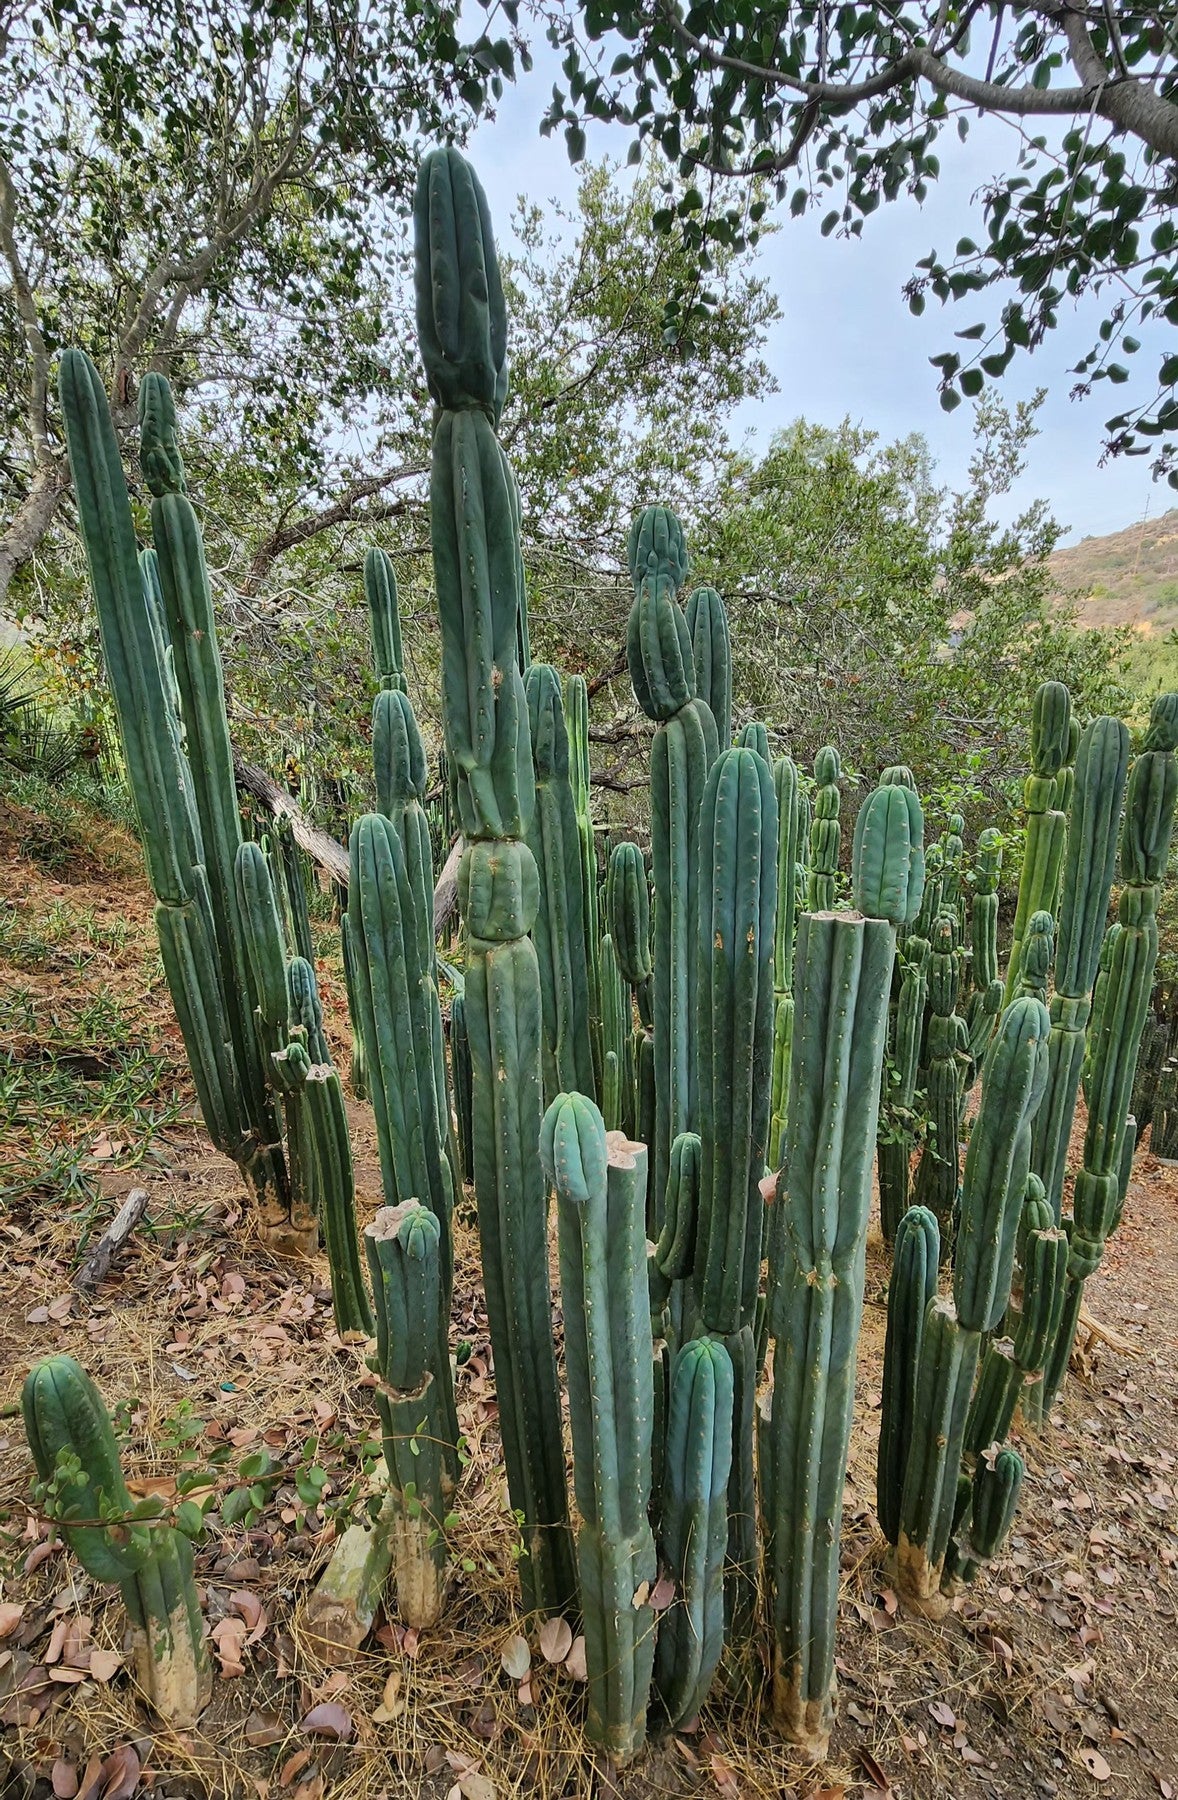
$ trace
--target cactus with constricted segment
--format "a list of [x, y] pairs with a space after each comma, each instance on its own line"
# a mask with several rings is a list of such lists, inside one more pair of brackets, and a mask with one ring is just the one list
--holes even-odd
[[415, 205], [417, 336], [430, 390], [438, 406], [431, 461], [431, 533], [442, 652], [442, 713], [460, 823], [467, 842], [459, 877], [459, 900], [467, 931], [465, 1010], [471, 1057], [475, 1190], [509, 1497], [523, 1518], [522, 1584], [527, 1608], [561, 1613], [573, 1605], [575, 1592], [545, 1245], [545, 1182], [540, 1160], [542, 1006], [538, 964], [529, 935], [538, 905], [538, 870], [525, 840], [535, 801], [526, 693], [520, 668], [523, 594], [518, 492], [495, 431], [507, 392], [506, 314], [486, 199], [470, 167], [455, 149], [433, 151], [420, 166]]
[[537, 796], [527, 837], [539, 875], [539, 903], [531, 934], [539, 964], [544, 1030], [544, 1094], [576, 1091], [595, 1098], [596, 1088], [591, 1039], [589, 953], [583, 891], [581, 841], [570, 776], [570, 748], [558, 675], [549, 665], [533, 662], [526, 673], [525, 686]]
[[864, 917], [862, 912], [804, 912], [798, 925], [795, 1017], [787, 1151], [771, 1212], [769, 1326], [774, 1342], [774, 1389], [761, 1423], [762, 1512], [774, 1636], [773, 1713], [786, 1736], [812, 1756], [824, 1756], [831, 1726], [842, 1498], [853, 1403], [856, 1348], [861, 1321], [872, 1162], [897, 926], [908, 923], [921, 898], [915, 871], [918, 817], [888, 798], [902, 790], [881, 787], [864, 804], [871, 810], [859, 833], [853, 888], [856, 903], [885, 896], [896, 908], [888, 917]]
[[541, 1155], [557, 1199], [565, 1352], [577, 1506], [577, 1555], [581, 1586], [589, 1693], [587, 1735], [620, 1764], [629, 1761], [643, 1745], [654, 1652], [654, 1616], [647, 1599], [656, 1573], [656, 1553], [649, 1518], [654, 1397], [653, 1354], [645, 1252], [646, 1147], [607, 1132], [594, 1102], [577, 1094], [561, 1094], [551, 1103], [542, 1124]]
[[1129, 758], [1129, 736], [1124, 724], [1113, 717], [1093, 719], [1081, 736], [1075, 761], [1075, 783], [1069, 821], [1051, 1005], [1052, 1024], [1048, 1088], [1033, 1131], [1032, 1164], [1042, 1178], [1057, 1224], [1061, 1216], [1066, 1159], [1080, 1077], [1093, 986], [1097, 975], [1115, 866], [1117, 838]]
[[627, 627], [627, 659], [635, 697], [656, 726], [651, 749], [651, 829], [654, 899], [653, 1008], [654, 1121], [651, 1160], [654, 1236], [661, 1231], [671, 1144], [681, 1131], [694, 1128], [697, 1111], [696, 995], [699, 882], [696, 875], [699, 811], [708, 774], [717, 753], [716, 725], [708, 706], [695, 697], [694, 661], [686, 619], [675, 598], [687, 571], [687, 554], [681, 526], [672, 512], [653, 506], [636, 516], [628, 540], [628, 560], [635, 593]]
[[722, 598], [714, 588], [701, 587], [693, 590], [687, 601], [685, 614], [692, 645], [697, 695], [709, 706], [716, 724], [719, 748], [727, 750], [732, 740], [732, 656], [727, 614]]
[[774, 1029], [768, 1155], [770, 1170], [779, 1167], [786, 1120], [794, 1003], [793, 996], [794, 941], [799, 887], [799, 846], [801, 816], [797, 767], [789, 756], [782, 756], [773, 763], [773, 779], [778, 811], [777, 901], [774, 940], [773, 984], [774, 988]]
[[420, 1628], [435, 1624], [442, 1612], [446, 1558], [445, 1524], [458, 1475], [458, 1443], [454, 1428], [454, 1402], [449, 1354], [436, 1324], [445, 1299], [440, 1224], [435, 1214], [415, 1199], [380, 1209], [363, 1233], [374, 1300], [377, 1346], [371, 1366], [379, 1378], [376, 1394], [391, 1506], [381, 1528], [388, 1529], [399, 1613], [407, 1625]]
[[1033, 915], [1042, 910], [1054, 915], [1062, 869], [1067, 827], [1066, 814], [1056, 803], [1064, 795], [1056, 781], [1066, 763], [1071, 740], [1071, 696], [1063, 683], [1049, 681], [1042, 684], [1034, 697], [1031, 739], [1031, 771], [1024, 788], [1027, 825], [1012, 941], [1004, 987], [1004, 1002], [1009, 1003], [1018, 991], [1023, 942]]
[[1083, 1165], [1075, 1180], [1069, 1235], [1068, 1291], [1058, 1332], [1049, 1353], [1041, 1400], [1044, 1410], [1052, 1404], [1065, 1375], [1086, 1279], [1100, 1266], [1107, 1237], [1121, 1216], [1127, 1172], [1124, 1156], [1134, 1073], [1157, 959], [1157, 908], [1160, 885], [1167, 868], [1178, 788], [1178, 693], [1155, 700], [1143, 745], [1129, 772], [1119, 851], [1121, 886], [1118, 904], [1119, 931], [1112, 946], [1098, 1019], [1094, 1016]]
[[675, 1600], [660, 1619], [654, 1676], [659, 1702], [672, 1728], [693, 1719], [706, 1698], [724, 1646], [723, 1568], [728, 1537], [727, 1492], [732, 1454], [734, 1389], [732, 1361], [724, 1345], [717, 1337], [702, 1336], [681, 1347], [672, 1368], [662, 1479], [661, 1555], [675, 1585]]
[[819, 750], [814, 759], [814, 778], [817, 788], [814, 804], [814, 814], [810, 830], [810, 861], [807, 896], [807, 911], [814, 912], [831, 910], [836, 906], [841, 837], [840, 816], [841, 798], [839, 786], [841, 763], [837, 749], [828, 745]]
[[190, 1729], [211, 1697], [212, 1682], [188, 1539], [164, 1521], [159, 1499], [133, 1502], [126, 1485], [109, 1413], [93, 1381], [73, 1358], [58, 1353], [35, 1366], [23, 1385], [21, 1405], [27, 1438], [40, 1480], [47, 1485], [46, 1507], [88, 1575], [97, 1582], [118, 1585], [127, 1611], [136, 1680], [152, 1709], [164, 1723], [178, 1730]]

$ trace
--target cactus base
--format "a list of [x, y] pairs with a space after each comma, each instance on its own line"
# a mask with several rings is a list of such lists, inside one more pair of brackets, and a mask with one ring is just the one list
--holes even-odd
[[772, 1685], [772, 1711], [775, 1725], [785, 1739], [797, 1748], [805, 1760], [814, 1763], [824, 1762], [827, 1758], [834, 1717], [834, 1691], [817, 1700], [806, 1698], [802, 1691], [802, 1671], [797, 1665], [786, 1667], [778, 1656], [775, 1660]]
[[933, 1562], [922, 1545], [912, 1542], [902, 1530], [893, 1558], [893, 1569], [896, 1591], [905, 1609], [934, 1622], [944, 1618], [951, 1604], [941, 1589], [942, 1564]]

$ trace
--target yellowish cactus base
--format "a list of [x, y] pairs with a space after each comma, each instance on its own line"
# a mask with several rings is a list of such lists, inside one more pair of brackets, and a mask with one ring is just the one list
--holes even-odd
[[931, 1563], [923, 1546], [911, 1543], [902, 1531], [892, 1560], [896, 1591], [902, 1605], [910, 1611], [933, 1621], [942, 1620], [950, 1608], [950, 1601], [941, 1590], [943, 1563]]
[[130, 1625], [129, 1640], [137, 1684], [150, 1708], [162, 1722], [178, 1730], [191, 1729], [212, 1697], [212, 1670], [203, 1642], [194, 1641], [191, 1619], [185, 1602], [181, 1600], [164, 1624], [149, 1617], [144, 1629]]
[[808, 1763], [821, 1763], [827, 1758], [834, 1715], [834, 1690], [819, 1699], [806, 1699], [802, 1692], [801, 1670], [795, 1661], [786, 1667], [779, 1657], [775, 1657], [772, 1690], [772, 1706], [774, 1723], [784, 1738], [798, 1749]]

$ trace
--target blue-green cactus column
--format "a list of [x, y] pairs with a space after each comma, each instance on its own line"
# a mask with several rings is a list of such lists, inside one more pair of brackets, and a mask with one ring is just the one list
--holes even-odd
[[810, 863], [808, 879], [807, 906], [810, 912], [832, 910], [837, 904], [841, 831], [840, 820], [841, 796], [838, 783], [841, 777], [841, 762], [835, 746], [826, 746], [819, 750], [814, 759], [814, 778], [817, 789], [810, 832]]
[[777, 895], [774, 943], [774, 1030], [768, 1154], [768, 1167], [779, 1168], [786, 1120], [794, 1008], [793, 992], [794, 948], [799, 884], [799, 863], [801, 815], [797, 769], [791, 758], [783, 755], [773, 763], [773, 778], [778, 810], [778, 850]]
[[495, 432], [507, 391], [506, 315], [486, 199], [472, 170], [456, 150], [431, 152], [419, 172], [415, 212], [417, 321], [420, 350], [437, 410], [431, 469], [431, 533], [442, 646], [443, 719], [466, 847], [458, 894], [468, 936], [465, 1008], [471, 1067], [475, 1192], [505, 1460], [512, 1506], [521, 1513], [525, 1554], [519, 1567], [527, 1610], [562, 1613], [576, 1602], [548, 1277], [545, 1180], [540, 1161], [542, 1003], [537, 957], [529, 936], [539, 905], [536, 863], [525, 841], [535, 801], [527, 702], [520, 666], [522, 585], [517, 489]]
[[719, 750], [727, 750], [732, 740], [732, 655], [727, 613], [722, 597], [712, 587], [699, 587], [690, 594], [685, 610], [686, 621], [692, 644], [697, 696], [708, 705], [716, 724]]
[[970, 907], [970, 991], [966, 1004], [965, 1017], [968, 1048], [974, 1071], [980, 1066], [995, 1030], [1003, 999], [1003, 983], [999, 971], [998, 948], [999, 881], [1003, 854], [1003, 841], [1000, 833], [991, 826], [979, 833], [973, 875], [973, 889]]
[[373, 668], [380, 691], [408, 692], [404, 671], [397, 585], [392, 564], [385, 552], [376, 546], [370, 546], [365, 555], [363, 578], [369, 613]]
[[591, 1045], [595, 1078], [602, 1081], [602, 1006], [599, 963], [600, 926], [596, 843], [591, 808], [591, 774], [588, 685], [583, 675], [566, 675], [563, 685], [563, 706], [568, 738], [569, 777], [579, 839], [581, 884]]
[[1031, 739], [1031, 773], [1025, 782], [1024, 801], [1027, 813], [1026, 835], [1011, 948], [1004, 987], [1004, 1000], [1008, 1003], [1018, 992], [1022, 944], [1032, 916], [1041, 909], [1054, 915], [1064, 854], [1067, 825], [1066, 813], [1056, 804], [1066, 791], [1058, 779], [1066, 764], [1071, 743], [1071, 699], [1068, 689], [1061, 683], [1049, 681], [1041, 685], [1034, 698]]
[[853, 887], [856, 912], [804, 912], [798, 927], [796, 999], [787, 1150], [774, 1204], [770, 1240], [769, 1330], [773, 1340], [773, 1391], [761, 1432], [762, 1508], [774, 1635], [773, 1712], [783, 1733], [815, 1761], [825, 1756], [831, 1730], [842, 1502], [853, 1406], [856, 1351], [861, 1321], [872, 1164], [897, 927], [916, 917], [923, 884], [922, 819], [917, 794], [901, 785], [878, 788], [863, 805], [856, 824]]
[[656, 723], [651, 752], [651, 819], [654, 908], [653, 982], [655, 1115], [651, 1160], [656, 1235], [661, 1230], [671, 1145], [681, 1131], [694, 1128], [697, 1108], [696, 989], [699, 885], [695, 875], [699, 814], [706, 778], [717, 753], [716, 724], [707, 705], [695, 697], [694, 661], [686, 620], [675, 598], [687, 571], [687, 552], [679, 520], [663, 507], [650, 507], [636, 517], [628, 541], [628, 559], [636, 596], [628, 620], [627, 659], [635, 695], [641, 708]]
[[968, 1062], [966, 1023], [956, 1011], [960, 959], [956, 942], [956, 915], [943, 911], [934, 924], [929, 962], [928, 997], [930, 1012], [927, 1027], [927, 1083], [932, 1132], [923, 1150], [915, 1181], [915, 1201], [936, 1213], [945, 1249], [951, 1241], [959, 1185], [961, 1108]]
[[1112, 946], [1093, 1044], [1087, 1088], [1088, 1113], [1082, 1168], [1076, 1177], [1069, 1234], [1068, 1290], [1061, 1323], [1048, 1357], [1042, 1392], [1043, 1411], [1051, 1405], [1064, 1379], [1077, 1324], [1084, 1282], [1101, 1264], [1106, 1239], [1121, 1217], [1128, 1174], [1125, 1156], [1133, 1079], [1158, 955], [1157, 907], [1161, 884], [1167, 868], [1178, 788], [1178, 694], [1167, 694], [1154, 702], [1149, 728], [1129, 774], [1120, 842], [1119, 930]]
[[577, 1540], [589, 1690], [587, 1735], [619, 1764], [629, 1761], [644, 1744], [656, 1622], [647, 1598], [656, 1574], [656, 1554], [649, 1518], [654, 1401], [653, 1354], [645, 1252], [646, 1149], [616, 1133], [607, 1135], [597, 1106], [579, 1094], [563, 1094], [550, 1105], [542, 1126], [542, 1156], [557, 1197], [566, 1364], [579, 1522]]

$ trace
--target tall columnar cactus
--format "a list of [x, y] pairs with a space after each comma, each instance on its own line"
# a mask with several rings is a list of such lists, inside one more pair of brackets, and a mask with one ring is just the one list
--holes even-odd
[[421, 354], [437, 408], [431, 471], [431, 531], [442, 645], [443, 718], [465, 849], [458, 888], [468, 936], [465, 1001], [471, 1060], [475, 1182], [484, 1275], [510, 1497], [523, 1517], [522, 1585], [527, 1608], [559, 1613], [573, 1604], [574, 1585], [546, 1253], [544, 1174], [540, 1162], [542, 1001], [536, 953], [528, 935], [537, 915], [538, 881], [534, 858], [525, 841], [534, 805], [534, 781], [520, 653], [521, 564], [516, 486], [495, 432], [507, 390], [506, 314], [485, 195], [469, 166], [455, 150], [431, 152], [420, 167], [415, 208], [417, 321]]
[[671, 1376], [669, 1410], [664, 1449], [661, 1553], [675, 1586], [675, 1600], [660, 1620], [655, 1666], [655, 1684], [662, 1709], [673, 1728], [694, 1718], [707, 1695], [722, 1652], [724, 1637], [723, 1569], [728, 1536], [727, 1491], [732, 1454], [734, 1389], [732, 1362], [722, 1341], [705, 1335], [686, 1343], [676, 1355]]
[[376, 1393], [391, 1505], [388, 1522], [399, 1613], [406, 1624], [420, 1628], [436, 1623], [441, 1614], [446, 1560], [445, 1527], [458, 1474], [457, 1439], [453, 1431], [454, 1403], [449, 1355], [436, 1324], [443, 1301], [441, 1230], [436, 1214], [413, 1199], [379, 1210], [364, 1234], [374, 1301], [378, 1350], [371, 1366], [380, 1378]]
[[632, 1758], [644, 1741], [654, 1650], [654, 1616], [646, 1598], [656, 1573], [655, 1547], [649, 1520], [654, 1393], [653, 1354], [645, 1252], [646, 1147], [607, 1132], [597, 1107], [581, 1095], [565, 1094], [550, 1105], [542, 1126], [542, 1157], [557, 1196], [562, 1298], [576, 1499], [580, 1518], [577, 1540], [589, 1688], [587, 1730], [590, 1740], [622, 1764]]
[[[1036, 1387], [1040, 1386], [1048, 1355], [1058, 1332], [1066, 1296], [1068, 1244], [1065, 1232], [1051, 1225], [1024, 1233], [1020, 1253], [1022, 1284], [1013, 1338], [992, 1338], [987, 1345], [966, 1428], [965, 1451], [977, 1458], [993, 1445], [1004, 1443], [1021, 1400], [1028, 1395], [1027, 1417], [1038, 1416]], [[1043, 1198], [1042, 1183], [1032, 1174], [1028, 1181], [1037, 1185], [1032, 1204]]]
[[595, 1072], [600, 1076], [602, 1022], [599, 962], [600, 923], [596, 842], [590, 805], [591, 777], [588, 686], [583, 675], [572, 674], [565, 677], [563, 688], [564, 714], [568, 737], [569, 775], [579, 837], [581, 880], [590, 1027]]
[[936, 1293], [941, 1238], [935, 1215], [923, 1206], [906, 1210], [896, 1231], [892, 1270], [889, 1278], [877, 1472], [877, 1513], [884, 1536], [891, 1544], [897, 1543], [900, 1527], [899, 1508], [916, 1404], [916, 1376], [927, 1307]]
[[869, 795], [857, 821], [853, 889], [857, 912], [805, 912], [799, 920], [795, 1018], [787, 1147], [770, 1232], [769, 1328], [774, 1340], [774, 1390], [762, 1430], [762, 1506], [775, 1640], [773, 1699], [775, 1716], [786, 1735], [815, 1758], [825, 1754], [830, 1731], [843, 1489], [853, 1404], [855, 1356], [861, 1320], [872, 1163], [897, 926], [916, 917], [923, 878], [920, 802], [913, 791], [891, 785]]
[[686, 621], [692, 644], [697, 696], [708, 705], [715, 721], [720, 751], [727, 749], [732, 742], [732, 656], [728, 621], [723, 599], [714, 588], [700, 587], [692, 591], [686, 605]]
[[917, 1368], [913, 1424], [900, 1501], [895, 1557], [897, 1590], [906, 1606], [935, 1615], [942, 1610], [941, 1581], [956, 1511], [957, 1483], [972, 1385], [983, 1334], [993, 1331], [1007, 1308], [1021, 1210], [1029, 1172], [1031, 1125], [1046, 1085], [1050, 1022], [1043, 1002], [1026, 995], [1007, 1007], [983, 1068], [981, 1101], [967, 1149], [954, 1263], [952, 1299], [936, 1296], [927, 1309]]
[[[654, 1144], [655, 1096], [653, 1025], [653, 972], [648, 881], [642, 854], [637, 844], [625, 840], [612, 847], [606, 879], [606, 910], [610, 936], [620, 972], [630, 988], [639, 1014], [639, 1026], [634, 1036], [633, 1051], [636, 1131], [639, 1141]], [[652, 1194], [648, 1193], [648, 1229], [658, 1236]]]
[[943, 853], [939, 844], [933, 844], [928, 847], [926, 854], [926, 877], [920, 912], [915, 923], [916, 933], [931, 942], [936, 923], [943, 909], [942, 902], [944, 885]]
[[407, 693], [394, 689], [384, 689], [376, 695], [373, 711], [373, 758], [378, 810], [394, 825], [400, 838], [414, 898], [414, 914], [420, 942], [419, 955], [432, 968], [437, 968], [433, 923], [433, 854], [429, 824], [423, 803], [428, 783], [428, 765], [417, 721]]
[[[257, 1199], [263, 1228], [279, 1249], [307, 1248], [307, 1235], [290, 1216], [289, 1190], [262, 1053], [251, 1026], [253, 1001], [233, 900], [233, 862], [240, 836], [213, 624], [198, 528], [182, 492], [183, 474], [176, 449], [170, 395], [158, 377], [145, 382], [144, 456], [159, 534], [157, 553], [140, 566], [119, 447], [100, 377], [83, 351], [67, 350], [60, 365], [60, 395], [74, 489], [111, 686], [156, 909], [161, 954], [207, 1128], [215, 1145], [235, 1160]], [[199, 785], [182, 748], [177, 699], [195, 713], [182, 724], [190, 752], [200, 754]], [[167, 667], [161, 662], [158, 605], [175, 637]]]
[[728, 1625], [733, 1639], [746, 1636], [755, 1614], [756, 1523], [753, 1503], [755, 1364], [748, 1345], [733, 1340], [753, 1327], [762, 1255], [764, 1170], [768, 1125], [773, 1019], [773, 959], [777, 874], [777, 805], [768, 764], [754, 750], [738, 747], [722, 752], [708, 776], [699, 819], [698, 1018], [700, 1177], [693, 1288], [696, 1313], [703, 1330], [727, 1338], [737, 1381], [730, 1505]]
[[901, 973], [894, 1014], [891, 1048], [892, 1081], [884, 1092], [877, 1148], [877, 1168], [880, 1202], [881, 1231], [886, 1242], [893, 1243], [909, 1203], [910, 1165], [914, 1136], [914, 1117], [925, 1010], [929, 986], [930, 944], [911, 930], [906, 935], [898, 957]]
[[915, 1200], [936, 1213], [946, 1247], [951, 1242], [959, 1182], [961, 1107], [968, 1061], [966, 1024], [956, 1010], [960, 961], [957, 947], [955, 916], [943, 911], [934, 926], [929, 963], [928, 992], [930, 1014], [927, 1025], [927, 1083], [931, 1133], [923, 1149], [915, 1184]]
[[998, 947], [999, 880], [1002, 866], [1003, 842], [1000, 832], [989, 826], [979, 834], [975, 861], [973, 893], [970, 908], [970, 990], [965, 1015], [969, 1054], [975, 1069], [981, 1062], [992, 1038], [1003, 1001], [1003, 984], [999, 970]]
[[1003, 997], [1007, 1004], [1018, 991], [1022, 943], [1033, 914], [1042, 910], [1055, 914], [1067, 827], [1066, 814], [1057, 807], [1057, 778], [1066, 764], [1071, 737], [1071, 699], [1067, 687], [1051, 680], [1041, 685], [1034, 698], [1031, 738], [1031, 770], [1024, 787], [1027, 827], [1012, 940]]
[[1107, 1237], [1121, 1215], [1126, 1174], [1124, 1155], [1133, 1080], [1157, 957], [1157, 909], [1160, 886], [1167, 868], [1178, 788], [1178, 694], [1167, 694], [1154, 701], [1149, 728], [1129, 774], [1120, 842], [1119, 932], [1114, 941], [1092, 1047], [1083, 1165], [1075, 1180], [1069, 1235], [1068, 1292], [1058, 1333], [1049, 1353], [1042, 1397], [1043, 1408], [1049, 1407], [1062, 1384], [1078, 1318], [1084, 1282], [1100, 1266]]
[[841, 834], [839, 818], [841, 803], [840, 788], [841, 764], [837, 750], [831, 745], [819, 750], [814, 759], [814, 778], [817, 788], [810, 834], [810, 865], [806, 908], [812, 912], [831, 910], [836, 906]]
[[1054, 990], [1050, 1007], [1052, 1023], [1047, 1093], [1034, 1125], [1031, 1164], [1042, 1178], [1057, 1224], [1061, 1216], [1066, 1158], [1079, 1084], [1093, 986], [1097, 975], [1115, 865], [1117, 838], [1129, 757], [1129, 738], [1125, 726], [1113, 717], [1099, 717], [1086, 726], [1078, 746], [1072, 804], [1069, 818], [1057, 947], [1054, 962]]
[[153, 1711], [170, 1727], [190, 1729], [211, 1697], [212, 1679], [203, 1633], [189, 1540], [160, 1519], [161, 1502], [151, 1499], [134, 1504], [127, 1489], [109, 1414], [96, 1385], [71, 1356], [55, 1355], [35, 1366], [24, 1383], [21, 1402], [28, 1443], [41, 1481], [50, 1485], [48, 1507], [69, 1545], [93, 1581], [118, 1585], [128, 1614], [136, 1680]]
[[370, 546], [365, 555], [363, 574], [365, 593], [369, 610], [373, 666], [379, 690], [406, 693], [397, 587], [392, 564], [385, 552], [376, 546]]
[[965, 921], [963, 879], [964, 847], [963, 833], [965, 826], [964, 816], [955, 811], [949, 815], [942, 839], [942, 849], [944, 876], [943, 907], [954, 915], [958, 924], [959, 932], [964, 930]]
[[799, 842], [801, 818], [797, 767], [789, 756], [782, 756], [773, 763], [773, 779], [778, 811], [777, 901], [774, 940], [773, 982], [774, 990], [774, 1030], [768, 1153], [768, 1168], [779, 1168], [787, 1113], [789, 1072], [794, 1010], [793, 991], [794, 945], [799, 883]]
[[525, 680], [537, 798], [527, 836], [539, 874], [539, 904], [532, 934], [539, 964], [544, 1026], [544, 1094], [576, 1091], [593, 1098], [596, 1092], [590, 1030], [589, 952], [583, 895], [581, 843], [570, 778], [570, 751], [558, 675], [548, 664], [532, 663]]
[[656, 724], [651, 751], [651, 821], [654, 898], [653, 1011], [655, 1114], [651, 1159], [655, 1233], [660, 1231], [671, 1144], [680, 1132], [694, 1127], [697, 1106], [696, 1033], [696, 984], [699, 884], [695, 876], [699, 812], [708, 772], [717, 755], [716, 725], [709, 707], [695, 697], [694, 662], [686, 621], [675, 597], [687, 570], [687, 553], [680, 522], [665, 508], [650, 507], [636, 517], [629, 536], [628, 557], [635, 595], [628, 622], [627, 659], [633, 688], [640, 707]]
[[636, 1128], [635, 1051], [630, 990], [620, 971], [612, 937], [607, 933], [600, 941], [599, 968], [602, 1020], [602, 1057], [601, 1106], [607, 1129], [633, 1132]]

